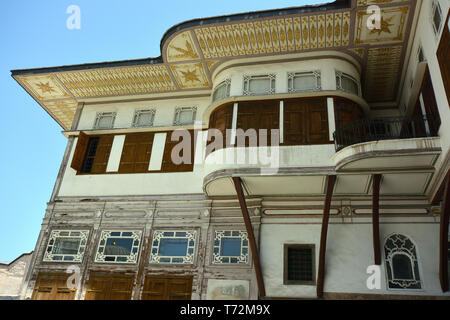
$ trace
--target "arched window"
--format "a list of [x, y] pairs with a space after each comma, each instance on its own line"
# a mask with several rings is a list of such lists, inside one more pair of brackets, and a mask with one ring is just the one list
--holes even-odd
[[409, 238], [400, 234], [391, 235], [386, 241], [384, 246], [386, 269], [388, 281], [388, 288], [393, 289], [421, 289], [421, 283], [417, 258], [417, 255], [415, 246]]

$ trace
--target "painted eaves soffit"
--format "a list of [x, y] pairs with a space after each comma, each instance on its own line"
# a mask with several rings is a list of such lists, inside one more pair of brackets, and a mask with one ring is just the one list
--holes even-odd
[[[12, 70], [12, 76], [64, 129], [69, 130], [75, 115], [78, 101], [95, 98], [144, 95], [162, 93], [210, 90], [212, 85], [211, 75], [223, 63], [235, 59], [273, 56], [275, 61], [279, 55], [324, 51], [339, 51], [353, 56], [362, 66], [362, 82], [364, 97], [369, 104], [393, 103], [397, 100], [404, 59], [410, 39], [410, 33], [417, 4], [416, 0], [345, 0], [338, 3], [352, 3], [346, 7], [335, 8], [327, 5], [309, 6], [312, 10], [299, 10], [292, 14], [294, 8], [280, 9], [278, 15], [250, 14], [239, 19], [223, 18], [187, 21], [167, 31], [161, 44], [161, 58], [38, 69]], [[381, 9], [381, 29], [370, 30], [366, 27], [369, 16], [366, 9], [370, 5], [378, 5]]]

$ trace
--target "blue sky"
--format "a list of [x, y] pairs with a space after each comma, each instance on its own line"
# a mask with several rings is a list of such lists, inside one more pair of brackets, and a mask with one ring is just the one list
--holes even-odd
[[[163, 35], [171, 26], [187, 20], [220, 15], [329, 2], [325, 0], [276, 0], [232, 0], [222, 1], [202, 0], [178, 1], [130, 0], [126, 1], [112, 0], [0, 0], [0, 40], [3, 44], [0, 53], [0, 153], [0, 261], [10, 262], [21, 254], [34, 250], [47, 204], [50, 198], [66, 145], [67, 139], [61, 134], [62, 128], [10, 77], [10, 70], [34, 68], [96, 62], [123, 60], [160, 56], [160, 41]], [[65, 24], [69, 16], [65, 11], [72, 4], [81, 8], [81, 30], [68, 30]]]

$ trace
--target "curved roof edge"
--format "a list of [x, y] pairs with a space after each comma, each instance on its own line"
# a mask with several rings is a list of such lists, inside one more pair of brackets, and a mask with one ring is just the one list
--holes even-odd
[[[351, 0], [336, 0], [333, 2], [313, 5], [309, 5], [298, 7], [292, 7], [251, 12], [196, 19], [186, 21], [178, 24], [172, 27], [165, 32], [161, 40], [160, 45], [161, 55], [164, 43], [169, 37], [180, 30], [195, 26], [224, 22], [243, 20], [292, 14], [313, 12], [337, 9], [351, 8]], [[88, 70], [89, 69], [140, 65], [164, 63], [162, 55], [158, 57], [136, 59], [130, 60], [112, 61], [71, 65], [26, 69], [19, 69], [11, 70], [11, 76], [15, 76], [66, 71]]]

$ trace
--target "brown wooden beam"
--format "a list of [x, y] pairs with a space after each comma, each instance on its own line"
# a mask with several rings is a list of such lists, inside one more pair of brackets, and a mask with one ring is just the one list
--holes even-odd
[[372, 191], [373, 191], [372, 204], [373, 209], [372, 212], [372, 221], [373, 241], [374, 257], [375, 265], [381, 265], [381, 251], [380, 246], [379, 223], [379, 194], [380, 190], [381, 174], [375, 174], [373, 178], [373, 182]]
[[332, 195], [336, 179], [336, 175], [330, 175], [328, 178], [327, 188], [325, 201], [324, 205], [322, 226], [321, 231], [320, 247], [319, 254], [319, 262], [317, 283], [317, 287], [316, 289], [318, 298], [323, 298], [324, 275], [325, 271], [325, 260], [326, 246], [328, 225], [331, 202]]
[[449, 228], [450, 206], [450, 178], [448, 173], [443, 185], [445, 185], [444, 190], [443, 199], [441, 207], [440, 224], [440, 251], [439, 260], [440, 258], [439, 267], [440, 282], [443, 293], [449, 291], [448, 266], [448, 242]]
[[238, 177], [233, 177], [233, 180], [237, 194], [242, 213], [244, 220], [247, 232], [253, 260], [257, 281], [259, 292], [259, 297], [266, 297], [264, 282], [262, 275], [259, 257], [258, 248], [257, 248], [254, 234], [248, 211], [246, 204], [241, 182], [241, 179]]

